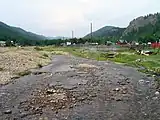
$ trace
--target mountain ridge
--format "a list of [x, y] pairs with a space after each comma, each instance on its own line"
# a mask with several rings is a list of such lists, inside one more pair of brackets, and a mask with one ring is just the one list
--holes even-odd
[[8, 38], [17, 39], [21, 39], [36, 40], [44, 40], [48, 38], [42, 35], [39, 35], [25, 30], [19, 27], [14, 27], [9, 25], [5, 23], [0, 21], [0, 39], [4, 39], [4, 41], [6, 37]]
[[[137, 17], [137, 18], [132, 20], [126, 28], [122, 28], [113, 26], [106, 26], [99, 29], [93, 32], [93, 38], [104, 38], [113, 41], [112, 38], [114, 38], [114, 41], [120, 39], [124, 39], [128, 41], [134, 41], [132, 40], [143, 42], [153, 41], [153, 42], [158, 40], [160, 37], [160, 13], [156, 13], [154, 14], [150, 14], [143, 16]], [[84, 37], [85, 38], [90, 38], [91, 34], [89, 34]]]
[[[117, 37], [121, 36], [122, 32], [126, 29], [124, 28], [123, 28], [112, 26], [107, 26], [103, 27], [93, 32], [92, 35], [94, 37], [111, 37], [116, 36]], [[89, 38], [91, 35], [91, 33], [85, 36], [83, 37], [85, 38]]]

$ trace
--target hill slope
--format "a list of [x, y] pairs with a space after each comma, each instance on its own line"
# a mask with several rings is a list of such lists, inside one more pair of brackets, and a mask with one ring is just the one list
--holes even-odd
[[[115, 41], [120, 38], [129, 41], [136, 40], [134, 41], [145, 42], [151, 42], [158, 41], [160, 37], [160, 13], [155, 13], [157, 14], [151, 14], [144, 16], [139, 17], [135, 19], [130, 22], [127, 28], [121, 28], [117, 27], [109, 26], [104, 27], [94, 32], [93, 33], [93, 37], [96, 38], [103, 38], [108, 40]], [[90, 38], [90, 34], [89, 34], [84, 37], [86, 38]]]
[[[122, 28], [111, 26], [106, 26], [94, 32], [93, 33], [93, 37], [97, 38], [102, 37], [106, 38], [109, 37], [120, 37], [124, 31], [125, 29], [126, 28]], [[91, 36], [91, 34], [89, 34], [84, 37], [87, 38]]]
[[144, 42], [153, 41], [157, 41], [160, 36], [160, 13], [155, 13], [157, 14], [150, 14], [146, 16], [142, 16], [137, 18], [130, 22], [129, 26], [127, 27], [122, 36], [125, 39], [129, 41], [134, 40]]
[[6, 24], [2, 22], [0, 22], [0, 40], [5, 40], [7, 38], [17, 39], [21, 39], [36, 40], [43, 40], [47, 38], [43, 36], [42, 35], [38, 35], [30, 32], [28, 32], [22, 29], [17, 27], [13, 27]]

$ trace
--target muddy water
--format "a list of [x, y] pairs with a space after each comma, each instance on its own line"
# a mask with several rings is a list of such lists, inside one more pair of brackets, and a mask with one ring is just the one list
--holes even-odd
[[[71, 56], [54, 56], [51, 65], [46, 66], [39, 70], [33, 70], [33, 72], [39, 72], [42, 74], [32, 74], [21, 78], [11, 83], [0, 88], [0, 120], [11, 120], [15, 119], [34, 120], [44, 119], [53, 120], [62, 120], [66, 119], [71, 120], [156, 120], [160, 119], [160, 96], [155, 95], [156, 90], [154, 87], [154, 82], [153, 78], [149, 78], [132, 68], [114, 64], [109, 62], [97, 62], [97, 61], [78, 58]], [[97, 68], [80, 68], [76, 67], [80, 64], [84, 64], [93, 65]], [[11, 112], [6, 113], [9, 109]]]

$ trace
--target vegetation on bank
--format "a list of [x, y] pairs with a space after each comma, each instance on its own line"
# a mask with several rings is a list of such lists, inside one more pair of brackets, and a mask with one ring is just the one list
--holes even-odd
[[[123, 51], [124, 50], [119, 50], [115, 52], [107, 52], [97, 51], [93, 51], [89, 49], [80, 48], [76, 47], [57, 47], [49, 46], [47, 47], [41, 47], [39, 48], [43, 51], [55, 52], [53, 51], [61, 51], [70, 53], [76, 56], [82, 57], [85, 58], [93, 59], [101, 61], [107, 61], [107, 60], [126, 65], [134, 67], [139, 68], [139, 70], [143, 72], [155, 74], [159, 74], [160, 76], [160, 53], [151, 55], [150, 56], [140, 55], [135, 52], [136, 51], [131, 50]], [[158, 50], [158, 49], [153, 51], [156, 53]]]

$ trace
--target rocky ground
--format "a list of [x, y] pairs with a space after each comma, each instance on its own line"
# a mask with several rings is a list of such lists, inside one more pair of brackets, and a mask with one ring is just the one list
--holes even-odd
[[39, 52], [33, 49], [33, 47], [23, 48], [18, 48], [14, 47], [12, 48], [8, 48], [0, 47], [0, 74], [1, 78], [0, 80], [0, 84], [5, 84], [13, 80], [12, 78], [17, 77], [18, 77], [19, 73], [24, 72], [29, 69], [34, 68], [35, 68], [39, 65], [45, 65], [49, 63], [50, 62], [49, 58], [48, 58]]
[[33, 74], [23, 77], [7, 85], [0, 87], [0, 119], [3, 120], [160, 120], [160, 96], [159, 92], [155, 87], [154, 79], [138, 72], [134, 69], [129, 67], [124, 66], [115, 64], [110, 62], [97, 61], [79, 58], [67, 55], [58, 55], [54, 56], [51, 64], [40, 69], [32, 70]]

